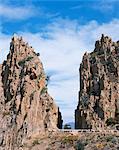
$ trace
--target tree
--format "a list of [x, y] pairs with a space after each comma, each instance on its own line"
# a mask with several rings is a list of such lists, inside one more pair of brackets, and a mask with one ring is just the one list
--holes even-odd
[[115, 119], [111, 117], [107, 119], [106, 122], [107, 126], [111, 125], [115, 125], [116, 123]]
[[64, 127], [64, 129], [71, 129], [71, 126], [69, 124], [65, 124]]

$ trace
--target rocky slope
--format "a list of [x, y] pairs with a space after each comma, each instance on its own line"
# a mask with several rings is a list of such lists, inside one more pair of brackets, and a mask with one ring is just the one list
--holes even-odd
[[58, 108], [55, 104], [53, 100], [50, 96], [47, 91], [47, 82], [48, 78], [46, 76], [44, 72], [43, 66], [39, 58], [39, 54], [35, 53], [33, 48], [23, 41], [23, 39], [14, 36], [10, 44], [10, 51], [7, 57], [7, 61], [6, 59], [0, 67], [0, 150], [18, 150], [26, 139], [34, 137], [48, 130], [57, 130], [57, 126], [60, 127], [62, 122], [61, 115]]
[[119, 133], [111, 133], [95, 132], [97, 133], [91, 132], [84, 132], [80, 133], [73, 132], [65, 133], [61, 132], [57, 132], [51, 133], [49, 131], [49, 133], [39, 137], [37, 137], [31, 140], [32, 139], [27, 140], [23, 145], [21, 150], [119, 150]]
[[109, 37], [102, 35], [101, 39], [97, 41], [96, 40], [94, 52], [90, 53], [86, 53], [84, 54], [82, 62], [80, 66], [80, 85], [79, 100], [77, 108], [75, 112], [75, 127], [78, 128], [93, 128], [106, 129], [107, 125], [119, 123], [119, 41], [117, 42], [113, 42]]

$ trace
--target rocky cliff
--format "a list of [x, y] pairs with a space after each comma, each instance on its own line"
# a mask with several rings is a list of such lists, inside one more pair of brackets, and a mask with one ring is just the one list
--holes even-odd
[[22, 38], [19, 38], [14, 36], [10, 44], [10, 51], [7, 57], [7, 61], [6, 59], [0, 67], [0, 150], [18, 150], [26, 139], [31, 138], [48, 130], [57, 130], [57, 126], [61, 126], [61, 122], [62, 118], [58, 108], [55, 104], [52, 98], [48, 93], [47, 88], [47, 82], [48, 78], [46, 76], [44, 72], [43, 66], [39, 58], [39, 54], [34, 52], [34, 49], [24, 42]]
[[100, 128], [106, 129], [107, 125], [119, 123], [119, 41], [115, 42], [112, 41], [109, 37], [102, 35], [101, 39], [97, 41], [96, 40], [94, 52], [90, 53], [85, 53], [83, 57], [82, 63], [80, 65], [80, 85], [79, 100], [77, 108], [75, 111], [75, 127], [78, 128], [87, 128], [102, 129]]

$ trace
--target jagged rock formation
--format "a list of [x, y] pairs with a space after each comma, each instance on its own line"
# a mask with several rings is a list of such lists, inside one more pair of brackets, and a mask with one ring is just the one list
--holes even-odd
[[63, 122], [62, 115], [58, 107], [58, 116], [57, 127], [60, 129], [62, 129]]
[[97, 41], [96, 40], [94, 52], [90, 53], [86, 53], [84, 54], [82, 62], [80, 66], [80, 83], [79, 102], [77, 108], [75, 112], [75, 128], [96, 128], [94, 129], [101, 128], [105, 129], [107, 128], [107, 124], [111, 121], [114, 123], [119, 123], [119, 41], [117, 42], [112, 42], [111, 38], [110, 38], [106, 36], [102, 35], [101, 40]]
[[59, 125], [61, 119], [61, 114], [59, 120], [59, 110], [50, 96], [47, 91], [47, 78], [44, 72], [43, 66], [38, 56], [40, 54], [35, 53], [33, 48], [31, 47], [20, 38], [14, 36], [10, 44], [10, 52], [7, 57], [7, 61], [6, 59], [0, 67], [0, 150], [18, 150], [22, 145], [26, 138], [31, 138], [36, 135], [46, 131], [46, 130], [50, 130], [57, 129], [57, 125]]

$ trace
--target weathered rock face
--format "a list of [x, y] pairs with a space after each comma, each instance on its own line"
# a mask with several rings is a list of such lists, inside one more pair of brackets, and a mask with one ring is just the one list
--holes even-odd
[[47, 91], [47, 78], [44, 72], [43, 66], [38, 56], [34, 51], [32, 47], [28, 46], [28, 44], [23, 41], [22, 38], [13, 37], [10, 46], [10, 52], [7, 57], [7, 59], [0, 67], [0, 150], [4, 149], [7, 150], [18, 150], [26, 138], [31, 138], [44, 131], [52, 129], [57, 129], [57, 125], [59, 126], [60, 121], [59, 116], [59, 110], [50, 96]]
[[62, 115], [58, 107], [58, 118], [57, 127], [60, 129], [62, 129], [63, 122], [62, 117]]
[[75, 112], [75, 127], [78, 128], [92, 128], [96, 129], [98, 128], [102, 128], [106, 129], [107, 127], [107, 122], [112, 120], [117, 123], [119, 123], [119, 42], [112, 42], [111, 38], [110, 38], [106, 36], [105, 38], [103, 34], [100, 41], [96, 41], [95, 46], [95, 48], [93, 52], [89, 54], [87, 53], [84, 54], [82, 62], [80, 66], [80, 83], [79, 102], [77, 108]]

